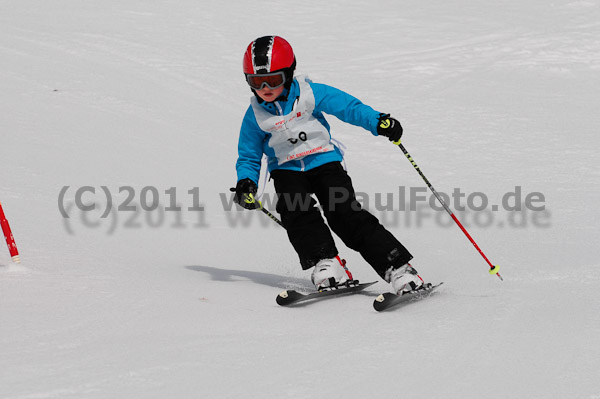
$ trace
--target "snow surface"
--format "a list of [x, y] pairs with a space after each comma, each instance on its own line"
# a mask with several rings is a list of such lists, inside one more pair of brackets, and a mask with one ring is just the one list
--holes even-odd
[[[598, 139], [600, 120], [600, 9], [599, 1], [365, 1], [241, 2], [106, 0], [101, 2], [66, 0], [47, 2], [1, 0], [0, 5], [0, 197], [24, 262], [12, 265], [7, 251], [0, 251], [0, 398], [303, 398], [314, 397], [491, 398], [600, 398], [600, 320], [598, 255], [600, 186]], [[380, 315], [370, 305], [377, 294], [389, 288], [381, 281], [362, 294], [291, 309], [277, 307], [275, 297], [283, 288], [310, 289], [309, 272], [302, 271], [283, 231], [260, 213], [225, 211], [220, 194], [234, 184], [237, 134], [250, 94], [240, 70], [243, 51], [252, 38], [276, 33], [288, 39], [295, 49], [300, 72], [351, 93], [378, 110], [393, 113], [405, 126], [404, 144], [438, 191], [484, 192], [494, 204], [516, 187], [544, 194], [546, 211], [511, 213], [500, 209], [487, 227], [471, 224], [469, 230], [491, 260], [501, 265], [504, 283], [486, 273], [487, 265], [455, 226], [443, 227], [448, 215], [426, 209], [429, 216], [422, 224], [393, 222], [416, 212], [373, 212], [392, 221], [389, 227], [415, 255], [414, 265], [426, 280], [446, 282], [432, 298]], [[398, 186], [423, 187], [423, 182], [398, 150], [384, 140], [330, 118], [334, 136], [347, 146], [347, 165], [357, 190], [368, 194], [397, 192]], [[165, 191], [173, 187], [182, 211], [144, 212], [140, 197], [145, 187], [156, 187], [162, 208], [171, 204]], [[379, 278], [358, 255], [339, 244], [355, 276], [364, 282]], [[114, 195], [114, 206], [124, 204], [130, 186], [138, 212], [114, 211], [100, 219], [105, 200], [102, 185]], [[74, 204], [78, 187], [95, 187], [97, 193], [83, 192], [83, 203], [98, 203], [96, 211], [81, 212]], [[60, 193], [67, 185], [62, 203], [71, 218], [65, 220], [59, 211]], [[457, 213], [459, 217], [474, 218], [477, 212]], [[237, 222], [248, 216], [246, 228]]]

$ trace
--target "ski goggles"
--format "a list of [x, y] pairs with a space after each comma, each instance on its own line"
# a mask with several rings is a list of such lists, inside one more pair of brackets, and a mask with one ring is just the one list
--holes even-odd
[[275, 89], [281, 86], [286, 82], [285, 73], [282, 71], [266, 74], [250, 74], [246, 75], [247, 82], [251, 88], [255, 90], [259, 90], [266, 86], [271, 89]]

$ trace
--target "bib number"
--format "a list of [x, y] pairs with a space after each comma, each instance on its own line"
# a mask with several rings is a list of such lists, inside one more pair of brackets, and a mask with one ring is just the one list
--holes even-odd
[[300, 132], [297, 139], [295, 138], [289, 138], [288, 141], [293, 145], [295, 145], [300, 140], [304, 142], [308, 141], [307, 140], [307, 135], [304, 131]]

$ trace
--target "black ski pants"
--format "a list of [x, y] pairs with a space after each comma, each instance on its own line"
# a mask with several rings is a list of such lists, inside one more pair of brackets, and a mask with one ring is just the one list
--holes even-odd
[[309, 269], [322, 259], [335, 257], [338, 252], [329, 228], [325, 223], [312, 194], [318, 199], [329, 226], [347, 247], [359, 252], [381, 277], [385, 278], [385, 271], [393, 266], [397, 267], [408, 262], [413, 257], [404, 246], [386, 229], [379, 222], [377, 218], [362, 208], [356, 198], [350, 177], [339, 162], [332, 162], [307, 171], [274, 170], [271, 174], [278, 197], [276, 209], [280, 215], [290, 241], [298, 255], [303, 269]]

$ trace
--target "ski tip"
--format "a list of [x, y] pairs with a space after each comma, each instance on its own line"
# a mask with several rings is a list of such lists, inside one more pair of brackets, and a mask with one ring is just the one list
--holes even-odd
[[296, 302], [301, 298], [305, 296], [304, 295], [297, 292], [298, 291], [292, 290], [286, 290], [282, 292], [276, 297], [276, 301], [278, 305], [283, 306], [287, 306]]
[[276, 297], [276, 300], [277, 304], [281, 306], [285, 306], [287, 303], [289, 296], [289, 294], [287, 290], [282, 292]]
[[376, 297], [373, 303], [373, 307], [376, 311], [381, 312], [391, 308], [399, 304], [407, 302], [430, 295], [434, 290], [443, 284], [443, 282], [438, 282], [440, 283], [434, 285], [430, 283], [426, 283], [423, 289], [407, 293], [403, 295], [400, 295], [389, 292], [383, 293]]
[[284, 299], [288, 298], [289, 294], [288, 296], [288, 292], [287, 290], [282, 292], [277, 296], [282, 298]]

